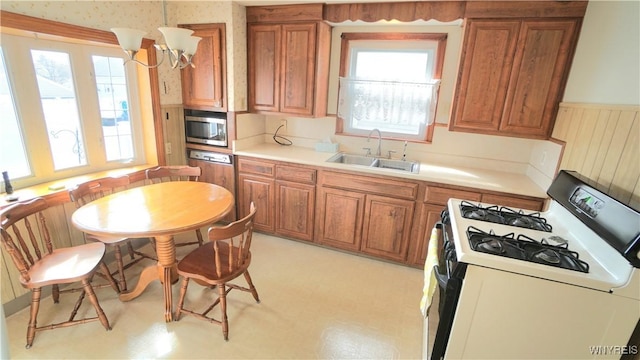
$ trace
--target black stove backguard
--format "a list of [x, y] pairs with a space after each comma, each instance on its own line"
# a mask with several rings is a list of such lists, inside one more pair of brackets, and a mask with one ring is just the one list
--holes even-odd
[[640, 268], [640, 212], [619, 201], [613, 196], [596, 188], [593, 181], [573, 171], [561, 170], [549, 188], [547, 194], [600, 236], [630, 262], [633, 267]]

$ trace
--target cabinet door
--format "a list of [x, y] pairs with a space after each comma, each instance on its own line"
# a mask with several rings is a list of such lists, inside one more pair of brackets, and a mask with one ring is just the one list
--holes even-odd
[[502, 206], [512, 207], [522, 209], [537, 211], [542, 211], [544, 204], [544, 199], [535, 200], [537, 199], [525, 199], [503, 195], [483, 194], [482, 197], [482, 202], [486, 204], [496, 204]]
[[282, 60], [282, 64], [280, 90], [280, 111], [286, 113], [292, 114], [309, 115], [313, 114], [313, 101], [315, 77], [316, 42], [316, 24], [311, 23], [309, 24], [292, 24], [282, 25], [282, 51], [283, 55]]
[[316, 241], [321, 244], [352, 251], [359, 251], [361, 242], [362, 232], [362, 223], [364, 211], [365, 195], [361, 193], [336, 189], [320, 187], [318, 190], [318, 210], [316, 220]]
[[183, 103], [185, 108], [218, 111], [226, 111], [226, 79], [225, 24], [204, 24], [202, 25], [188, 25], [184, 27], [194, 30], [193, 36], [201, 37], [196, 53], [193, 58], [194, 67], [188, 66], [181, 70]]
[[520, 23], [519, 21], [469, 20], [466, 25], [463, 47], [461, 55], [459, 75], [456, 87], [456, 92], [450, 129], [454, 130], [475, 131], [498, 131], [504, 107]]
[[249, 111], [262, 111], [275, 112], [279, 111], [280, 97], [280, 67], [281, 45], [282, 41], [281, 33], [282, 29], [280, 25], [262, 25], [250, 24], [248, 27], [248, 69]]
[[[189, 166], [197, 166], [201, 168], [202, 172], [199, 181], [215, 184], [222, 186], [231, 192], [236, 197], [235, 184], [235, 174], [233, 165], [220, 164], [197, 160], [193, 159], [189, 159]], [[237, 220], [235, 207], [223, 220], [226, 222], [231, 222]]]
[[245, 217], [249, 212], [250, 203], [253, 201], [257, 209], [254, 221], [254, 229], [270, 233], [274, 233], [275, 227], [274, 209], [275, 205], [274, 196], [275, 192], [274, 187], [274, 180], [262, 177], [239, 174], [238, 178], [239, 182], [239, 197], [239, 212], [238, 217]]
[[276, 181], [276, 233], [286, 236], [308, 241], [313, 241], [313, 231], [315, 204], [315, 186], [281, 181]]
[[361, 252], [376, 256], [398, 261], [404, 261], [406, 258], [414, 209], [414, 201], [371, 195], [367, 195], [365, 208]]
[[416, 238], [413, 239], [409, 247], [408, 264], [412, 266], [423, 268], [426, 260], [429, 241], [431, 235], [431, 231], [436, 223], [442, 219], [440, 215], [446, 206], [430, 204], [421, 204], [419, 229]]
[[550, 133], [552, 122], [562, 97], [575, 42], [577, 24], [577, 20], [564, 20], [552, 21], [523, 21], [521, 28], [509, 87], [503, 119], [499, 130], [530, 137], [547, 138]]

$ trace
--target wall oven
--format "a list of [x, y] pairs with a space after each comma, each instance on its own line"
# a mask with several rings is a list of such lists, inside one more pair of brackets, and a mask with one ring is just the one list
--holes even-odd
[[423, 355], [431, 359], [458, 359], [569, 358], [623, 358], [627, 355], [637, 356], [640, 351], [637, 335], [640, 322], [640, 212], [589, 185], [590, 181], [575, 172], [561, 171], [547, 191], [551, 199], [548, 210], [540, 213], [489, 204], [478, 204], [460, 199], [450, 199], [441, 217], [442, 239], [439, 263], [434, 267], [439, 288], [439, 304], [433, 304], [425, 321], [425, 329], [436, 334], [425, 335]]
[[228, 143], [227, 115], [226, 113], [185, 109], [185, 124], [186, 142], [191, 143], [202, 144], [214, 146], [227, 147]]

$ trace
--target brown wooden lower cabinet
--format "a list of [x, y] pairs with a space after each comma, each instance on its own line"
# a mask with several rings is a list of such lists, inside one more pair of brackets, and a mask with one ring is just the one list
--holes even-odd
[[[236, 194], [234, 165], [215, 163], [193, 159], [189, 159], [188, 164], [191, 166], [196, 166], [201, 168], [202, 172], [201, 176], [199, 177], [199, 181], [215, 184], [222, 186], [228, 190], [233, 194]], [[228, 223], [235, 221], [237, 218], [237, 209], [235, 208], [221, 221]]]
[[423, 267], [426, 260], [429, 241], [431, 235], [431, 231], [437, 222], [441, 220], [441, 213], [445, 207], [444, 205], [428, 204], [424, 203], [420, 207], [418, 222], [416, 225], [418, 228], [414, 233], [415, 238], [413, 240], [410, 244], [408, 259], [408, 264], [417, 267]]
[[393, 198], [374, 195], [366, 195], [361, 251], [364, 253], [388, 259], [403, 262], [406, 258], [408, 245], [410, 240], [411, 227], [414, 211], [414, 201]]
[[274, 233], [275, 229], [275, 221], [274, 210], [275, 198], [274, 196], [275, 180], [258, 176], [239, 174], [238, 177], [239, 182], [238, 197], [239, 217], [246, 216], [249, 212], [249, 204], [253, 201], [257, 209], [254, 221], [254, 229], [270, 233]]
[[276, 223], [275, 232], [282, 235], [309, 241], [313, 241], [313, 230], [315, 206], [315, 186], [283, 181], [276, 181]]
[[394, 261], [404, 262], [409, 244], [414, 210], [414, 201], [369, 194], [354, 191], [321, 187], [319, 191], [316, 230], [316, 241], [320, 244], [351, 251], [359, 252]]
[[238, 198], [239, 216], [247, 215], [252, 200], [258, 208], [255, 220], [255, 229], [262, 232], [315, 243], [325, 246], [396, 262], [419, 268], [423, 267], [426, 258], [431, 232], [450, 198], [463, 199], [475, 203], [497, 204], [539, 211], [543, 208], [544, 199], [497, 193], [487, 193], [477, 189], [435, 184], [386, 176], [379, 176], [327, 170], [308, 166], [253, 158], [239, 157], [238, 162]]
[[238, 158], [238, 183], [238, 199], [241, 217], [249, 213], [249, 204], [253, 201], [257, 208], [255, 220], [255, 230], [306, 241], [314, 241], [314, 222], [316, 203], [315, 185], [316, 179], [316, 170], [312, 168], [264, 160], [248, 158]]
[[517, 197], [500, 195], [490, 194], [482, 194], [482, 202], [486, 204], [496, 204], [502, 206], [518, 208], [536, 211], [541, 211], [544, 205], [544, 201], [531, 199], [525, 199]]
[[317, 243], [399, 262], [405, 262], [410, 240], [418, 183], [378, 177], [370, 177], [333, 172], [320, 172], [316, 233]]
[[359, 251], [362, 237], [362, 225], [364, 216], [365, 200], [365, 194], [357, 192], [338, 189], [319, 187], [318, 192], [318, 207], [316, 221], [316, 241], [321, 244], [351, 251]]

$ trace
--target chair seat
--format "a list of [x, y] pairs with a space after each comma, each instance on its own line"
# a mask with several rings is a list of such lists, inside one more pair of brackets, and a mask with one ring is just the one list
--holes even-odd
[[27, 282], [21, 278], [21, 284], [27, 288], [37, 288], [58, 283], [71, 283], [80, 280], [96, 268], [104, 256], [105, 252], [105, 245], [102, 243], [89, 243], [87, 244], [66, 248], [55, 249], [51, 254], [46, 255], [39, 261], [30, 268], [29, 273], [31, 280]]
[[[215, 254], [213, 243], [211, 242], [205, 244], [187, 255], [178, 263], [177, 269], [179, 275], [203, 281], [212, 285], [223, 283], [238, 276], [248, 268], [251, 258], [250, 252], [248, 258], [243, 266], [237, 268], [232, 272], [229, 271], [229, 246], [225, 243], [219, 243], [219, 249], [221, 261], [220, 267], [222, 272], [218, 276], [216, 264], [214, 264]], [[237, 262], [238, 247], [233, 247], [233, 259]]]

